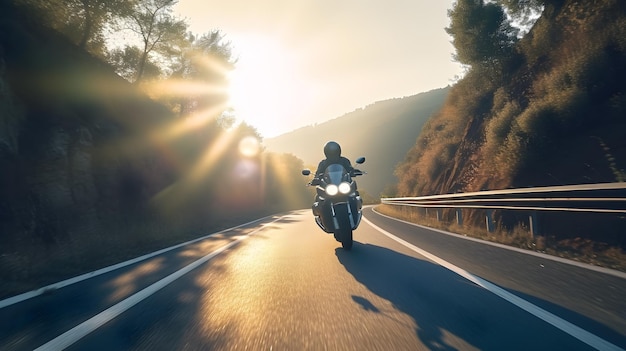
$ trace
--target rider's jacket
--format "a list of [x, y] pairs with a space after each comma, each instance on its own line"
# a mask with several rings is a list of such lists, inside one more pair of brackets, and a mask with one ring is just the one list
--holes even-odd
[[354, 169], [348, 159], [342, 156], [341, 156], [337, 159], [331, 159], [327, 158], [319, 162], [317, 170], [314, 176], [317, 177], [324, 172], [327, 166], [331, 164], [339, 164], [343, 166], [347, 171], [351, 173]]

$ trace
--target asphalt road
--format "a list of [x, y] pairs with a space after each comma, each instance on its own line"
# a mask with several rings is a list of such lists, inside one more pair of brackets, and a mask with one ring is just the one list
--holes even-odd
[[345, 252], [334, 239], [317, 228], [308, 210], [282, 214], [209, 236], [204, 239], [125, 266], [13, 304], [0, 303], [0, 350], [60, 349], [81, 350], [586, 350], [595, 349], [618, 350], [626, 348], [626, 275], [608, 273], [436, 232], [386, 218], [366, 209], [366, 219], [355, 232], [355, 243], [352, 252]]

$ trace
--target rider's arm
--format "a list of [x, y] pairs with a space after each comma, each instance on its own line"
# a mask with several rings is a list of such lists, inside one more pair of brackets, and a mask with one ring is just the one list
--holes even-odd
[[342, 157], [344, 169], [345, 167], [347, 171], [351, 173], [355, 169], [352, 166], [350, 161], [349, 160], [349, 159]]
[[324, 171], [325, 167], [325, 160], [322, 160], [318, 165], [317, 169], [314, 175], [314, 178], [318, 178], [323, 171]]
[[318, 165], [317, 169], [313, 175], [313, 178], [309, 184], [312, 185], [319, 185], [320, 183], [320, 173], [322, 173], [325, 168], [325, 160], [322, 160]]

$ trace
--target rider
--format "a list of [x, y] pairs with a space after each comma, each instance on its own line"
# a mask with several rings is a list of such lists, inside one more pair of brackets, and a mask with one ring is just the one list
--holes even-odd
[[323, 159], [319, 164], [316, 172], [314, 176], [317, 178], [321, 176], [324, 172], [327, 166], [331, 164], [341, 164], [348, 172], [352, 173], [354, 170], [349, 160], [341, 155], [341, 147], [336, 141], [330, 141], [325, 144], [324, 149], [324, 153], [327, 159]]
[[[341, 164], [351, 175], [355, 170], [349, 160], [341, 155], [341, 147], [336, 141], [328, 141], [324, 147], [324, 153], [327, 158], [320, 161], [313, 179], [310, 185], [319, 185], [319, 180], [323, 175], [326, 168], [332, 164]], [[322, 202], [324, 201], [317, 196], [315, 198], [315, 202], [312, 208], [314, 215], [318, 216], [321, 214]], [[355, 194], [359, 195], [358, 190]], [[359, 207], [360, 209], [360, 202]]]

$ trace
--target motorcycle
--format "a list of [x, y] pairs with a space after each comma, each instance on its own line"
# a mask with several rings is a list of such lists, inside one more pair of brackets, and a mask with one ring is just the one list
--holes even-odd
[[[336, 240], [341, 242], [344, 250], [351, 250], [353, 243], [353, 231], [357, 228], [360, 223], [362, 215], [362, 200], [358, 192], [356, 183], [352, 178], [366, 174], [366, 173], [355, 168], [351, 173], [339, 164], [331, 164], [326, 169], [324, 173], [317, 174], [307, 185], [316, 187], [317, 194], [312, 208], [316, 224], [326, 233], [333, 233]], [[365, 163], [365, 157], [361, 157], [356, 160], [357, 165]], [[309, 169], [304, 169], [301, 174], [308, 176], [312, 173]]]

